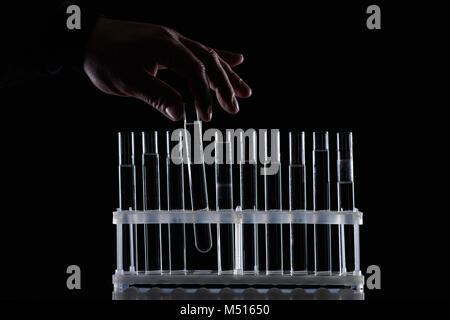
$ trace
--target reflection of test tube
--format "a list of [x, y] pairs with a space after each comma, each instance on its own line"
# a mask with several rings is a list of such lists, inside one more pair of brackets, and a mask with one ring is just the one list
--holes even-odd
[[[171, 139], [171, 134], [168, 130], [166, 133], [167, 147], [167, 156], [166, 160], [167, 170], [167, 192], [168, 210], [185, 210], [184, 193], [184, 174], [182, 152], [182, 132], [178, 130], [178, 134], [174, 131], [174, 140]], [[186, 273], [186, 249], [185, 228], [185, 224], [169, 224], [169, 261], [170, 273]]]
[[[257, 210], [257, 172], [256, 131], [253, 130], [248, 140], [249, 144], [247, 149], [243, 132], [240, 133], [239, 138], [239, 149], [240, 187], [240, 205], [242, 210]], [[243, 254], [242, 252], [243, 273], [254, 273], [259, 271], [258, 238], [258, 224], [243, 224], [242, 246]]]
[[[330, 194], [329, 171], [329, 153], [328, 132], [314, 132], [313, 137], [313, 185], [314, 211], [326, 211], [330, 210]], [[315, 268], [315, 272], [331, 272], [331, 225], [323, 224], [318, 224], [314, 226], [314, 246]]]
[[[134, 157], [134, 132], [119, 132], [118, 136], [119, 158], [119, 206], [121, 210], [136, 210], [136, 171]], [[130, 224], [128, 226], [124, 225], [121, 231], [118, 228], [118, 239], [129, 240], [129, 249], [127, 246], [123, 246], [123, 254], [118, 252], [118, 260], [121, 255], [123, 258], [123, 262], [118, 262], [117, 270], [123, 270], [123, 266], [129, 265], [129, 271], [133, 272], [136, 271], [135, 264], [135, 247], [137, 251], [137, 245], [135, 237], [136, 225]]]
[[[225, 141], [220, 141], [219, 135], [217, 133], [215, 140], [215, 161], [216, 195], [216, 210], [233, 209], [233, 196], [232, 173], [232, 152], [230, 135], [228, 131]], [[233, 273], [235, 264], [234, 261], [234, 224], [217, 224], [218, 273]]]
[[[158, 135], [156, 131], [151, 132], [142, 132], [142, 165], [143, 187], [143, 210], [160, 210], [160, 186], [159, 165], [158, 142]], [[162, 246], [161, 241], [161, 224], [146, 224], [144, 229], [145, 253], [145, 272], [156, 272], [160, 273], [162, 269], [162, 254], [161, 250]]]
[[[185, 134], [186, 158], [187, 158], [191, 204], [192, 210], [209, 210], [207, 187], [202, 138], [202, 124], [197, 115], [193, 106], [185, 108], [185, 123], [184, 121]], [[210, 224], [194, 224], [194, 230], [195, 244], [198, 251], [204, 253], [208, 252], [212, 247], [212, 237]]]
[[[264, 171], [265, 208], [266, 211], [271, 210], [281, 210], [282, 204], [281, 174], [280, 153], [280, 135], [279, 131], [272, 131], [271, 136], [271, 141], [268, 142], [267, 131], [265, 131], [264, 136], [265, 148]], [[266, 274], [278, 274], [283, 272], [283, 243], [282, 224], [266, 224]], [[270, 162], [268, 155], [269, 145], [272, 152]]]
[[[337, 185], [338, 189], [338, 211], [355, 211], [354, 194], [353, 163], [353, 149], [352, 132], [337, 133], [337, 149], [338, 153], [337, 162], [337, 173], [338, 181]], [[340, 225], [341, 249], [341, 254], [342, 258], [341, 263], [341, 272], [354, 271], [352, 270], [359, 271], [359, 266], [356, 266], [355, 261], [355, 253], [358, 248], [355, 247], [354, 235], [359, 231], [359, 225]]]
[[[306, 210], [306, 177], [305, 154], [305, 136], [304, 132], [289, 132], [289, 204], [290, 210]], [[307, 224], [290, 224], [290, 238], [291, 274], [302, 272], [303, 273], [307, 271]]]

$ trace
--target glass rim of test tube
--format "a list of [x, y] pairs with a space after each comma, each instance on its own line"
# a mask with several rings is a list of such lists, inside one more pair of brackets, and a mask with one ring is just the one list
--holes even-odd
[[158, 131], [142, 131], [142, 153], [145, 154], [159, 154], [158, 149]]
[[[135, 150], [134, 145], [134, 132], [124, 132], [120, 131], [122, 132], [118, 132], [118, 139], [119, 165], [134, 165], [135, 163], [134, 154]], [[129, 140], [128, 143], [124, 143], [128, 140]]]
[[242, 130], [239, 134], [238, 139], [238, 147], [237, 151], [238, 153], [238, 164], [245, 163], [257, 164], [257, 155], [258, 157], [257, 148], [257, 138], [256, 131], [253, 129], [248, 137], [249, 144], [246, 144], [246, 138], [247, 134], [245, 134]]

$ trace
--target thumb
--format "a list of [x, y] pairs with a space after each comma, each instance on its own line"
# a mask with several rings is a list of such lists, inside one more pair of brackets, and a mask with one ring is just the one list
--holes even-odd
[[128, 84], [129, 90], [128, 95], [143, 101], [156, 109], [172, 121], [177, 121], [181, 119], [183, 115], [184, 109], [182, 98], [180, 94], [173, 88], [162, 80], [147, 74], [143, 74], [136, 77], [135, 76], [132, 84]]

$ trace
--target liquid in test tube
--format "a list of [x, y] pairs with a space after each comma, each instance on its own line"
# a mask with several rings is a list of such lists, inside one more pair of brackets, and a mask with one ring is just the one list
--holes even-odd
[[[119, 132], [118, 135], [119, 161], [119, 208], [122, 210], [136, 210], [136, 170], [134, 158], [134, 132]], [[137, 245], [135, 235], [137, 234], [136, 225], [130, 224], [128, 225], [123, 225], [121, 230], [117, 229], [118, 235], [118, 239], [123, 239], [123, 253], [117, 253], [117, 257], [122, 256], [123, 258], [122, 262], [118, 262], [117, 270], [123, 270], [124, 267], [128, 266], [130, 272], [136, 272], [135, 261], [135, 256], [137, 249]], [[128, 242], [129, 246], [126, 245]]]
[[[272, 131], [270, 136], [271, 140], [268, 140], [267, 130], [264, 135], [265, 141], [264, 181], [265, 199], [265, 211], [276, 210], [281, 210], [282, 204], [281, 173], [280, 152], [280, 135], [279, 131]], [[266, 274], [283, 274], [283, 243], [282, 224], [266, 224]], [[270, 149], [271, 151], [270, 162], [268, 154]]]
[[[187, 159], [190, 191], [191, 204], [192, 210], [209, 210], [206, 175], [203, 150], [202, 131], [202, 122], [198, 120], [198, 116], [195, 110], [192, 106], [185, 107], [185, 120], [184, 124], [185, 132], [185, 143]], [[194, 233], [196, 249], [200, 252], [205, 253], [211, 250], [213, 245], [212, 241], [211, 224], [194, 224]]]
[[[144, 210], [160, 210], [160, 184], [159, 165], [158, 142], [158, 134], [155, 130], [150, 132], [142, 132], [142, 159], [143, 193], [143, 206]], [[162, 269], [162, 255], [161, 228], [161, 224], [144, 224], [145, 261], [145, 273], [161, 273]]]
[[[303, 132], [293, 131], [295, 132], [289, 132], [289, 204], [290, 210], [306, 210], [306, 177], [305, 154], [305, 133]], [[290, 224], [290, 238], [291, 274], [306, 273], [308, 268], [308, 247], [307, 242], [308, 226], [305, 224]]]
[[[185, 210], [184, 193], [184, 175], [182, 151], [182, 132], [180, 131], [172, 133], [167, 130], [166, 135], [167, 155], [166, 159], [167, 173], [167, 192], [168, 210]], [[171, 274], [182, 274], [186, 273], [186, 245], [185, 224], [169, 224], [168, 228], [169, 234], [169, 265]]]
[[[328, 132], [313, 132], [313, 189], [314, 211], [330, 211], [330, 190], [329, 167], [329, 147]], [[314, 227], [314, 241], [315, 273], [331, 273], [332, 268], [331, 261], [331, 225], [323, 224], [316, 224]]]
[[[338, 211], [355, 211], [354, 190], [353, 163], [353, 140], [351, 132], [343, 132], [337, 134], [337, 152], [338, 150], [337, 164], [338, 184], [337, 182], [338, 192]], [[355, 250], [354, 241], [355, 229], [358, 228], [357, 233], [359, 230], [359, 225], [340, 225], [341, 245], [341, 253], [342, 257], [341, 268], [342, 273], [355, 271]]]
[[[240, 177], [240, 205], [242, 210], [258, 210], [257, 191], [257, 147], [256, 131], [252, 131], [248, 138], [248, 146], [243, 132], [240, 133], [238, 145], [240, 149], [239, 163]], [[258, 224], [243, 224], [242, 244], [243, 270], [244, 274], [253, 274], [259, 272], [258, 235]]]
[[[233, 194], [232, 171], [232, 152], [230, 135], [228, 131], [225, 141], [220, 141], [220, 135], [216, 134], [215, 149], [215, 166], [216, 188], [216, 206], [217, 210], [229, 209], [233, 209]], [[234, 242], [235, 234], [234, 236], [235, 229], [233, 224], [217, 224], [217, 239], [218, 261], [218, 274], [230, 274], [234, 272], [235, 264], [234, 260], [235, 246]]]

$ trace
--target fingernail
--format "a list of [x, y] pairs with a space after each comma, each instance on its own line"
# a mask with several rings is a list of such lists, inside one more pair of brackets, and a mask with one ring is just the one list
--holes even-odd
[[165, 114], [168, 115], [171, 120], [176, 121], [178, 120], [178, 110], [175, 105], [174, 107], [173, 105], [165, 108]]
[[207, 122], [211, 121], [212, 113], [212, 112], [211, 108], [209, 108], [205, 111], [207, 112], [202, 112], [202, 119]]
[[211, 106], [208, 110], [208, 117], [209, 121], [208, 119], [209, 122], [212, 118], [212, 110]]
[[235, 95], [234, 94], [232, 98], [232, 102], [234, 109], [234, 111], [237, 113], [239, 110], [239, 105]]
[[243, 87], [244, 88], [248, 91], [248, 96], [251, 96], [252, 94], [252, 90], [248, 84], [241, 78], [239, 80], [239, 85]]

